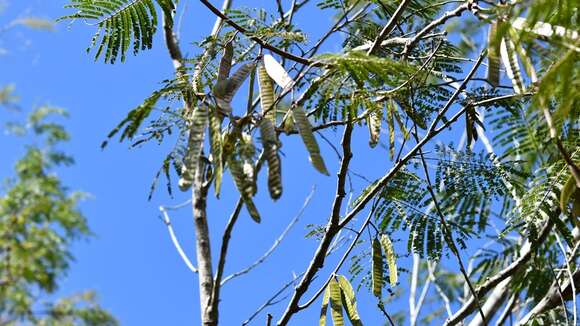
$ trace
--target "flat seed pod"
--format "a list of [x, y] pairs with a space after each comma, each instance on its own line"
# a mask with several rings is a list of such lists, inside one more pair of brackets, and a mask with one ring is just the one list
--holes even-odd
[[205, 131], [208, 121], [208, 109], [205, 105], [195, 109], [193, 113], [192, 125], [190, 131], [188, 141], [187, 149], [182, 167], [181, 177], [178, 184], [179, 188], [183, 191], [187, 191], [191, 187], [194, 176], [201, 156], [203, 144], [205, 136]]
[[570, 176], [567, 181], [564, 185], [561, 191], [560, 196], [560, 207], [563, 213], [564, 212], [565, 212], [568, 205], [568, 203], [573, 194], [575, 193], [576, 189], [576, 184], [575, 180], [573, 176]]
[[380, 242], [384, 251], [386, 257], [387, 263], [389, 270], [389, 279], [391, 287], [393, 287], [397, 284], [398, 280], [398, 273], [396, 261], [396, 255], [392, 243], [390, 239], [387, 234], [382, 234], [380, 238]]
[[255, 63], [246, 63], [236, 70], [228, 80], [228, 83], [226, 89], [226, 93], [223, 99], [230, 103], [231, 103], [233, 97], [247, 78], [252, 70], [255, 68]]
[[499, 85], [500, 73], [500, 43], [497, 39], [498, 27], [498, 22], [493, 22], [490, 26], [488, 33], [487, 58], [488, 56], [487, 79], [492, 86], [496, 87]]
[[269, 76], [282, 88], [283, 92], [289, 91], [288, 90], [293, 87], [294, 81], [289, 75], [284, 68], [273, 56], [267, 54], [263, 56], [263, 62], [266, 70]]
[[260, 97], [262, 112], [274, 125], [276, 122], [276, 109], [274, 105], [275, 100], [274, 91], [272, 80], [269, 76], [263, 64], [258, 65], [258, 80], [260, 92]]
[[373, 293], [379, 300], [382, 296], [382, 289], [384, 280], [383, 279], [383, 258], [380, 241], [375, 238], [372, 242], [372, 283]]
[[253, 188], [251, 180], [247, 180], [241, 163], [232, 157], [230, 156], [227, 161], [228, 166], [229, 168], [235, 184], [241, 196], [252, 219], [258, 223], [260, 223], [261, 219], [258, 211], [252, 199]]
[[268, 186], [271, 197], [275, 200], [279, 199], [282, 193], [282, 187], [281, 164], [280, 158], [278, 154], [278, 142], [274, 126], [270, 120], [266, 118], [263, 118], [260, 124], [261, 139], [264, 149], [265, 156], [268, 163]]
[[209, 126], [211, 151], [213, 167], [214, 181], [215, 193], [218, 198], [220, 194], [223, 171], [223, 162], [222, 157], [223, 149], [221, 133], [221, 123], [216, 108], [212, 108], [211, 112], [209, 114]]
[[255, 65], [254, 63], [246, 63], [239, 68], [231, 77], [226, 80], [218, 80], [212, 89], [214, 95], [219, 108], [220, 108], [222, 114], [227, 115], [232, 112], [231, 104], [233, 97], [247, 78], [252, 70], [254, 69]]
[[293, 119], [298, 129], [302, 139], [308, 151], [310, 156], [310, 160], [314, 167], [320, 172], [325, 175], [330, 175], [326, 167], [323, 159], [320, 154], [320, 150], [317, 142], [313, 134], [311, 125], [307, 118], [305, 113], [302, 108], [298, 107], [294, 107], [292, 110]]
[[321, 309], [319, 321], [319, 325], [322, 326], [326, 326], [327, 310], [330, 298], [330, 288], [331, 287], [327, 286], [323, 296]]
[[503, 38], [500, 45], [500, 53], [503, 64], [506, 68], [506, 72], [512, 83], [514, 90], [517, 94], [521, 94], [524, 89], [524, 85], [518, 60], [517, 54], [515, 50], [515, 46], [513, 42], [509, 39]]
[[369, 144], [372, 149], [378, 144], [381, 130], [381, 126], [382, 118], [383, 113], [381, 109], [376, 109], [369, 112], [367, 119], [367, 123], [369, 131]]
[[395, 159], [394, 158], [395, 144], [395, 129], [394, 127], [396, 110], [397, 110], [394, 100], [389, 99], [387, 103], [387, 112], [386, 121], [388, 129], [389, 141], [389, 155], [391, 160]]
[[343, 326], [344, 324], [343, 310], [341, 294], [341, 290], [339, 284], [333, 277], [328, 285], [330, 292], [330, 297], [331, 315], [333, 322], [333, 326]]
[[220, 61], [220, 63], [218, 71], [218, 81], [222, 81], [226, 80], [229, 76], [231, 68], [233, 57], [233, 45], [231, 41], [225, 45], [224, 49], [224, 53]]
[[357, 326], [362, 326], [362, 321], [361, 323], [360, 317], [357, 310], [357, 306], [355, 293], [350, 282], [342, 275], [338, 275], [338, 281], [342, 294], [343, 304], [347, 313], [347, 316], [351, 322], [352, 325]]

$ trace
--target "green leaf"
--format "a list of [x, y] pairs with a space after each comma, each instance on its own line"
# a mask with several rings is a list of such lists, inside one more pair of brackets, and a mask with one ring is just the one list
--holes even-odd
[[398, 271], [396, 261], [396, 255], [394, 251], [394, 248], [390, 239], [387, 234], [382, 234], [380, 238], [380, 242], [384, 251], [386, 258], [389, 270], [389, 278], [391, 287], [397, 286], [398, 278]]
[[178, 184], [181, 191], [187, 191], [191, 186], [198, 167], [200, 158], [201, 158], [203, 145], [205, 136], [205, 132], [208, 122], [208, 110], [207, 106], [203, 105], [193, 110], [191, 128], [189, 134], [187, 149], [182, 167], [181, 176]]
[[344, 326], [343, 310], [341, 293], [341, 289], [339, 283], [332, 277], [328, 285], [330, 291], [330, 297], [331, 315], [333, 322], [334, 326]]
[[359, 315], [357, 309], [356, 297], [353, 289], [351, 283], [342, 275], [338, 275], [338, 282], [341, 289], [343, 301], [344, 306], [347, 313], [347, 316], [351, 322], [352, 325], [359, 326], [363, 326]]
[[268, 163], [268, 186], [271, 197], [275, 200], [279, 199], [282, 193], [281, 161], [278, 152], [278, 141], [274, 126], [270, 120], [266, 118], [263, 118], [260, 124], [261, 139], [264, 149], [265, 156]]
[[320, 154], [320, 150], [317, 142], [313, 134], [311, 125], [307, 118], [305, 113], [302, 108], [298, 107], [293, 107], [292, 112], [293, 118], [308, 152], [310, 156], [310, 160], [313, 166], [320, 172], [325, 175], [330, 175], [326, 167], [323, 159]]
[[384, 283], [383, 276], [383, 256], [379, 240], [375, 238], [372, 242], [372, 283], [373, 293], [379, 300], [382, 296], [382, 288]]
[[154, 3], [158, 4], [164, 12], [168, 14], [174, 10], [174, 3], [170, 0], [103, 0], [99, 1], [89, 0], [72, 0], [65, 8], [77, 10], [73, 14], [59, 18], [59, 21], [67, 19], [74, 20], [93, 21], [92, 25], [97, 26], [97, 30], [91, 41], [90, 49], [98, 45], [94, 59], [99, 59], [104, 52], [104, 62], [115, 63], [120, 53], [122, 62], [123, 60], [132, 40], [135, 55], [139, 50], [151, 49], [153, 41], [153, 37], [157, 28], [157, 13]]

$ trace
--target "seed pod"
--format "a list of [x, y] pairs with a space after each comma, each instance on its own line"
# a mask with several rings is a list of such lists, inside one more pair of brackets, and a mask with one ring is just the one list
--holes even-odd
[[203, 144], [205, 136], [205, 131], [208, 121], [208, 109], [205, 105], [195, 109], [193, 113], [192, 126], [189, 135], [187, 149], [182, 167], [181, 177], [179, 181], [179, 188], [183, 191], [187, 191], [191, 186], [198, 166], [202, 151]]
[[266, 70], [269, 76], [282, 88], [282, 92], [286, 92], [293, 86], [294, 82], [292, 78], [289, 75], [281, 64], [277, 62], [275, 58], [267, 54], [263, 56], [263, 62]]
[[265, 156], [268, 163], [268, 187], [272, 199], [277, 200], [282, 195], [281, 162], [278, 153], [278, 142], [274, 126], [270, 120], [266, 118], [263, 118], [260, 124], [261, 139], [264, 149]]
[[311, 162], [316, 169], [323, 174], [330, 175], [328, 172], [323, 159], [320, 154], [320, 150], [317, 142], [313, 134], [311, 125], [307, 118], [305, 113], [302, 108], [298, 107], [294, 107], [292, 110], [293, 119], [298, 129], [304, 143], [309, 153]]
[[273, 85], [272, 80], [269, 76], [263, 64], [258, 65], [258, 80], [260, 92], [260, 98], [261, 102], [262, 114], [266, 116], [274, 124], [276, 124], [276, 107], [274, 106], [275, 98]]

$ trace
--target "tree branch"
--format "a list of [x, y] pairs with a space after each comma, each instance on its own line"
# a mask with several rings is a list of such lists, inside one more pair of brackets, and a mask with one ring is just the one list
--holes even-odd
[[220, 286], [222, 286], [229, 281], [236, 277], [238, 277], [249, 272], [254, 268], [265, 261], [277, 248], [286, 236], [292, 227], [297, 223], [299, 219], [303, 214], [305, 210], [313, 196], [315, 191], [315, 187], [313, 187], [310, 193], [305, 200], [304, 204], [296, 215], [284, 230], [280, 236], [276, 239], [274, 243], [268, 251], [252, 264], [244, 269], [230, 275], [224, 278], [221, 282]]
[[367, 53], [368, 55], [372, 55], [381, 45], [382, 42], [388, 35], [396, 25], [399, 18], [407, 6], [411, 1], [409, 0], [402, 0], [395, 12], [393, 14], [390, 19], [380, 32], [379, 34], [370, 48]]
[[264, 48], [269, 50], [287, 59], [306, 65], [311, 65], [316, 66], [320, 65], [320, 63], [292, 54], [274, 46], [255, 36], [252, 36], [250, 31], [247, 30], [233, 21], [228, 17], [221, 11], [215, 7], [207, 0], [199, 0], [204, 5], [213, 13], [219, 18], [236, 30], [244, 35]]
[[335, 198], [332, 207], [329, 221], [326, 227], [326, 231], [311, 262], [298, 286], [295, 288], [294, 293], [283, 315], [278, 322], [278, 325], [286, 325], [289, 321], [293, 314], [299, 311], [299, 300], [309, 287], [315, 275], [319, 269], [323, 267], [324, 261], [329, 248], [335, 235], [339, 232], [341, 228], [338, 224], [340, 217], [340, 211], [345, 194], [345, 183], [349, 164], [352, 157], [351, 147], [351, 141], [353, 125], [350, 123], [345, 126], [342, 142], [343, 150], [343, 157], [338, 174], [337, 187]]
[[183, 204], [177, 206], [169, 207], [163, 206], [159, 206], [159, 209], [163, 215], [163, 220], [168, 229], [172, 242], [176, 249], [178, 253], [188, 268], [194, 273], [198, 273], [197, 267], [195, 268], [183, 250], [174, 232], [169, 215], [167, 210], [171, 209], [172, 210], [180, 208], [190, 203], [191, 201], [190, 199]]

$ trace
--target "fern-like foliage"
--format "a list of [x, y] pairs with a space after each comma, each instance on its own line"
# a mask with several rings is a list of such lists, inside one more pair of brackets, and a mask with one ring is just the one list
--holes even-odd
[[153, 42], [153, 36], [156, 32], [158, 21], [155, 3], [164, 11], [170, 13], [174, 8], [173, 0], [73, 0], [64, 7], [77, 11], [70, 15], [60, 18], [60, 20], [67, 19], [71, 20], [82, 19], [99, 28], [93, 37], [90, 47], [86, 50], [96, 47], [95, 60], [104, 55], [104, 62], [115, 63], [120, 55], [121, 62], [126, 59], [126, 53], [132, 45], [134, 55], [142, 50], [151, 49]]

